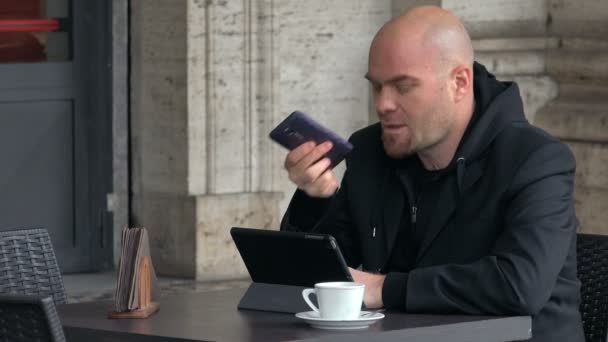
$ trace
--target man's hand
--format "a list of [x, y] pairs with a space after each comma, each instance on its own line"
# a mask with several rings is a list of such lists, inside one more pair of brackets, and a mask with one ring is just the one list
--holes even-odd
[[322, 197], [326, 198], [332, 196], [336, 191], [339, 185], [336, 177], [332, 170], [328, 169], [331, 163], [330, 158], [324, 158], [319, 160], [324, 154], [331, 150], [332, 146], [331, 142], [328, 141], [318, 145], [313, 142], [308, 142], [301, 145], [289, 152], [285, 160], [285, 168], [288, 172], [289, 179], [308, 195], [312, 197]]
[[349, 267], [349, 270], [355, 282], [365, 284], [364, 302], [367, 308], [371, 309], [375, 309], [382, 308], [384, 305], [382, 299], [382, 291], [384, 280], [386, 276], [379, 274], [375, 274], [359, 271]]

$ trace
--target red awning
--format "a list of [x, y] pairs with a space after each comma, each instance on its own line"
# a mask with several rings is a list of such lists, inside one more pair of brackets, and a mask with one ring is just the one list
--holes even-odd
[[0, 32], [17, 32], [48, 31], [54, 31], [59, 29], [59, 24], [58, 20], [54, 19], [0, 19]]

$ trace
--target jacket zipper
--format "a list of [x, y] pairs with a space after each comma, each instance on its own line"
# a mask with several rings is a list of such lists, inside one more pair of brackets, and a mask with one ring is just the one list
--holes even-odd
[[418, 205], [420, 203], [420, 199], [422, 192], [420, 188], [414, 202], [412, 206], [411, 207], [411, 217], [412, 231], [415, 230], [416, 226], [417, 218], [417, 213], [419, 208]]
[[417, 209], [418, 209], [416, 205], [415, 205], [411, 207], [411, 222], [412, 224], [416, 224], [417, 216]]

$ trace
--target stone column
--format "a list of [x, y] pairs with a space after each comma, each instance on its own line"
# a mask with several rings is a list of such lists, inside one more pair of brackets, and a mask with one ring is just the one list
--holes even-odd
[[136, 225], [145, 227], [150, 231], [151, 254], [157, 273], [164, 275], [193, 277], [195, 273], [195, 233], [194, 198], [189, 196], [187, 180], [188, 175], [187, 82], [186, 20], [187, 7], [185, 2], [170, 0], [137, 0], [131, 2], [131, 122], [132, 197], [133, 205], [132, 218]]
[[272, 179], [279, 170], [273, 162], [275, 151], [267, 136], [275, 120], [276, 74], [277, 63], [274, 34], [274, 1], [202, 1], [190, 0], [188, 6], [188, 192], [195, 198], [196, 236], [196, 278], [202, 280], [226, 279], [243, 276], [247, 274], [228, 232], [232, 226], [251, 227], [269, 229], [279, 227], [278, 201], [284, 196], [272, 188]]

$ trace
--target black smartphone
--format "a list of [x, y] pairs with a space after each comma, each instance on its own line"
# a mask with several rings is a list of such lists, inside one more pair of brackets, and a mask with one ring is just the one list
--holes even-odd
[[305, 114], [299, 111], [294, 111], [276, 127], [271, 131], [269, 135], [271, 139], [288, 149], [292, 150], [304, 143], [309, 141], [313, 141], [318, 144], [327, 141], [331, 141], [333, 145], [332, 149], [324, 155], [331, 160], [330, 168], [334, 167], [342, 161], [349, 152], [353, 149], [353, 145], [335, 133], [321, 125]]

